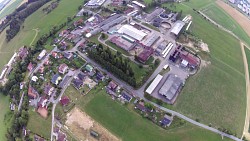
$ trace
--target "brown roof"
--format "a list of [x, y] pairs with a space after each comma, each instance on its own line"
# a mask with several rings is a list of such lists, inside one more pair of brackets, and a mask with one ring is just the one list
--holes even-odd
[[47, 108], [43, 107], [39, 107], [37, 110], [37, 111], [43, 118], [47, 118], [48, 116], [48, 112]]
[[146, 62], [153, 53], [153, 49], [151, 48], [146, 48], [148, 49], [144, 49], [138, 56], [139, 61], [144, 62], [142, 63]]
[[67, 96], [63, 96], [60, 101], [63, 107], [64, 106], [66, 105], [69, 104], [70, 100]]
[[32, 98], [36, 98], [38, 93], [37, 92], [33, 87], [29, 86], [28, 91], [28, 96]]

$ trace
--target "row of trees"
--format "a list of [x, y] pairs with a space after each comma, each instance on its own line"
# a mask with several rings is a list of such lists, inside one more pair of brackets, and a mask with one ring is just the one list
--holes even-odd
[[129, 84], [134, 87], [136, 87], [136, 81], [133, 70], [129, 63], [129, 60], [127, 59], [123, 59], [123, 58], [120, 53], [117, 52], [117, 54], [112, 53], [110, 49], [109, 48], [105, 49], [103, 47], [100, 43], [99, 46], [96, 48], [87, 49], [87, 51], [89, 55], [89, 57], [93, 59], [98, 63], [103, 66], [106, 70], [112, 73]]
[[[52, 0], [40, 0], [38, 1], [32, 2], [28, 2], [24, 4], [18, 8], [11, 14], [6, 17], [6, 21], [8, 21], [3, 23], [5, 24], [1, 24], [1, 27], [6, 27], [6, 25], [10, 25], [10, 27], [7, 31], [6, 29], [6, 40], [9, 41], [16, 36], [16, 35], [20, 30], [20, 28], [25, 19], [34, 12], [46, 3]], [[1, 28], [2, 30], [4, 29], [2, 28]]]

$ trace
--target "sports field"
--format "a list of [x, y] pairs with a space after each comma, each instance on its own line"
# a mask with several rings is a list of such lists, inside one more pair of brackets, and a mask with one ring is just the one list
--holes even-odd
[[[21, 46], [26, 45], [30, 45], [31, 42], [35, 43], [35, 42], [39, 37], [45, 33], [46, 33], [54, 26], [64, 23], [67, 19], [68, 16], [72, 17], [77, 12], [79, 4], [80, 6], [82, 2], [82, 0], [74, 0], [74, 3], [69, 0], [61, 0], [58, 7], [48, 14], [46, 14], [42, 12], [42, 8], [49, 4], [49, 3], [42, 7], [37, 11], [27, 18], [23, 24], [24, 28], [20, 30], [16, 37], [9, 42], [7, 43], [5, 39], [6, 34], [4, 30], [0, 35], [0, 59], [2, 60], [0, 63], [0, 70], [2, 70], [3, 66], [7, 63], [12, 56], [14, 52], [18, 50]], [[34, 39], [35, 34], [36, 36], [36, 31], [32, 29], [38, 29], [39, 31], [36, 38]]]
[[[236, 35], [242, 40], [248, 44], [249, 46], [250, 44], [250, 42], [248, 34], [245, 32], [248, 30], [245, 30], [229, 15], [215, 3], [213, 3], [211, 4], [203, 9], [202, 8], [202, 12], [212, 19], [213, 20], [227, 29], [231, 31]], [[248, 28], [249, 27], [243, 26], [244, 27]], [[250, 21], [249, 19], [249, 23], [250, 25]], [[224, 3], [223, 1], [222, 3]]]
[[[211, 123], [213, 127], [217, 128], [219, 127], [228, 129], [232, 132], [237, 134], [237, 136], [241, 136], [244, 125], [246, 104], [246, 95], [244, 73], [244, 68], [240, 45], [239, 41], [230, 35], [205, 20], [201, 16], [194, 12], [191, 4], [185, 1], [184, 3], [177, 5], [176, 9], [182, 9], [184, 14], [191, 14], [193, 17], [193, 22], [190, 31], [196, 36], [203, 40], [209, 46], [210, 53], [207, 57], [211, 64], [200, 70], [199, 73], [189, 79], [186, 84], [176, 103], [173, 107], [173, 109], [184, 114], [193, 119], [199, 119], [201, 123], [209, 124]], [[199, 0], [190, 0], [191, 3], [200, 2]], [[206, 7], [205, 3], [202, 7]]]
[[2, 141], [6, 140], [5, 136], [7, 129], [9, 123], [7, 119], [9, 119], [9, 116], [6, 117], [6, 119], [5, 119], [5, 115], [9, 110], [10, 112], [9, 107], [9, 97], [3, 96], [0, 92], [0, 107], [1, 111], [0, 116], [0, 140]]
[[[247, 59], [248, 64], [250, 64], [250, 50], [247, 48], [245, 48], [245, 51]], [[250, 65], [248, 65], [248, 70], [250, 70]], [[250, 76], [250, 71], [249, 74]]]

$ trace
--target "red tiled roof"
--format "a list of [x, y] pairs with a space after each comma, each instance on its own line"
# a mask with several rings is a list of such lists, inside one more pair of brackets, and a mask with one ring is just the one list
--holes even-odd
[[36, 94], [38, 93], [34, 90], [34, 88], [30, 86], [29, 85], [28, 92], [28, 96], [34, 98], [38, 97], [37, 96]]
[[153, 53], [153, 49], [151, 48], [147, 48], [149, 49], [144, 49], [138, 56], [139, 61], [144, 62], [142, 63], [146, 62]]

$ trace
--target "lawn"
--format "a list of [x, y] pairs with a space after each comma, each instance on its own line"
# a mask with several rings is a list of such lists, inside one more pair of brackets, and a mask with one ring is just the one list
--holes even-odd
[[29, 119], [28, 123], [27, 128], [32, 131], [32, 132], [41, 136], [47, 139], [50, 139], [51, 127], [52, 126], [51, 123], [51, 115], [46, 119], [45, 119], [42, 117], [36, 112], [30, 109], [29, 112]]
[[111, 99], [103, 90], [98, 93], [94, 93], [95, 97], [91, 100], [84, 106], [80, 108], [86, 112], [93, 118], [114, 134], [120, 138], [125, 141], [151, 141], [156, 139], [160, 141], [160, 140], [169, 141], [177, 141], [181, 140], [190, 141], [201, 141], [199, 140], [208, 141], [217, 141], [222, 140], [220, 136], [192, 125], [188, 124], [188, 123], [182, 127], [169, 130], [165, 130], [159, 127], [146, 119], [143, 118], [139, 115], [130, 109]]
[[[193, 16], [193, 23], [190, 30], [193, 34], [201, 39], [208, 44], [210, 51], [208, 59], [212, 63], [207, 66], [202, 68], [199, 73], [187, 80], [185, 87], [178, 98], [176, 103], [173, 107], [173, 109], [193, 119], [199, 119], [203, 123], [207, 124], [211, 123], [214, 128], [222, 127], [228, 129], [239, 136], [241, 136], [245, 118], [246, 99], [244, 73], [244, 67], [242, 59], [242, 55], [239, 41], [227, 33], [219, 29], [215, 26], [205, 20], [184, 3], [184, 4], [175, 5], [177, 10], [183, 9], [183, 16], [189, 14]], [[189, 5], [195, 1], [198, 3], [201, 1], [196, 0], [190, 1]], [[230, 110], [227, 108], [230, 107]]]
[[67, 21], [68, 16], [72, 17], [73, 15], [77, 13], [78, 6], [82, 4], [83, 0], [74, 0], [74, 2], [72, 2], [68, 0], [61, 0], [58, 7], [48, 14], [43, 13], [42, 10], [45, 7], [50, 3], [46, 4], [26, 19], [23, 25], [24, 26], [17, 35], [17, 36], [7, 43], [5, 39], [6, 34], [4, 30], [0, 35], [0, 52], [1, 56], [0, 69], [0, 71], [3, 67], [9, 60], [12, 56], [14, 52], [18, 50], [21, 46], [26, 45], [30, 45], [34, 38], [35, 32], [35, 31], [31, 29], [38, 29], [40, 30], [36, 38], [33, 43], [35, 43], [40, 36], [48, 32], [52, 26], [58, 25]]
[[236, 35], [242, 40], [248, 44], [248, 46], [250, 46], [250, 42], [249, 37], [246, 33], [236, 21], [222, 9], [216, 5], [218, 4], [213, 3], [212, 4], [202, 10], [204, 14], [205, 14], [213, 20], [227, 29], [231, 31]]
[[[250, 50], [249, 49], [245, 47], [245, 51], [247, 59], [248, 65], [248, 71], [249, 69], [250, 70], [250, 55]], [[250, 76], [250, 71], [249, 74]]]
[[8, 126], [9, 122], [9, 118], [10, 118], [12, 117], [7, 116], [5, 120], [5, 116], [8, 112], [9, 110], [10, 112], [9, 107], [9, 97], [1, 95], [3, 94], [1, 92], [0, 94], [0, 110], [1, 108], [0, 117], [0, 140], [2, 141], [6, 140], [5, 136]]

